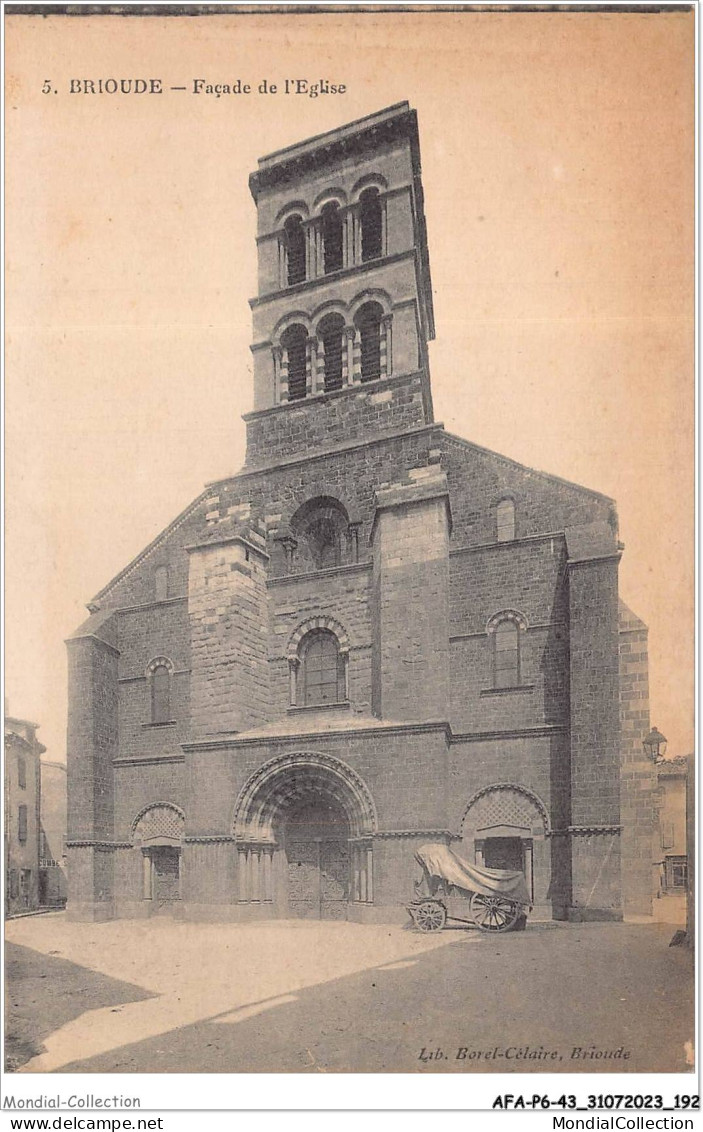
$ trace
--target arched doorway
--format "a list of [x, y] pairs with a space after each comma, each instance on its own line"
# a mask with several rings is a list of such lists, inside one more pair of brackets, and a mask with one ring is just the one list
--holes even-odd
[[469, 800], [462, 823], [462, 854], [469, 860], [489, 868], [522, 871], [536, 909], [546, 910], [550, 884], [549, 821], [545, 805], [534, 792], [520, 785], [509, 783], [495, 783], [480, 790]]
[[142, 851], [142, 900], [149, 901], [151, 914], [172, 915], [181, 898], [181, 846], [185, 823], [184, 813], [172, 803], [155, 803], [140, 811], [133, 823], [132, 843]]
[[234, 831], [238, 854], [238, 903], [249, 905], [251, 914], [310, 919], [347, 919], [352, 905], [373, 903], [372, 836], [376, 828], [375, 807], [365, 782], [346, 764], [327, 755], [295, 754], [271, 760], [257, 771], [242, 790], [235, 806]]

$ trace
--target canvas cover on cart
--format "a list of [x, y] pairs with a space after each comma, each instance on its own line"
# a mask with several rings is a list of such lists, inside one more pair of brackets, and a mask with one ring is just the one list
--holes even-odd
[[416, 850], [415, 857], [429, 878], [435, 878], [470, 893], [477, 892], [487, 896], [498, 894], [525, 905], [531, 905], [531, 900], [523, 873], [518, 871], [491, 869], [468, 863], [454, 853], [448, 846], [438, 843], [429, 843]]

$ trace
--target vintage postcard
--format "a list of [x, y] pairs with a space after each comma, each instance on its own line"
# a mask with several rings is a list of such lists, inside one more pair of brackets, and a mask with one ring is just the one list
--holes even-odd
[[[7, 255], [5, 848], [6, 1095], [15, 1107], [145, 1109], [143, 1074], [163, 1107], [189, 1107], [180, 1074], [275, 1074], [325, 1082], [354, 1108], [354, 1074], [407, 1075], [412, 1105], [428, 1073], [456, 1107], [533, 1107], [666, 1109], [686, 1129], [694, 1101], [694, 83], [695, 13], [690, 5], [579, 6], [5, 5]], [[636, 1074], [664, 1082], [645, 1097]]]

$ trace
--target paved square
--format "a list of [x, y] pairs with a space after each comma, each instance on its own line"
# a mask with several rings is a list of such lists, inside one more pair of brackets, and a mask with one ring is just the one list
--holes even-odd
[[[50, 976], [40, 979], [35, 1048], [43, 1050], [23, 1064], [22, 1071], [166, 1072], [337, 1071], [615, 1071], [685, 1071], [690, 1068], [693, 1033], [693, 966], [690, 952], [668, 946], [672, 928], [654, 924], [530, 924], [525, 932], [496, 936], [458, 929], [425, 936], [402, 927], [292, 921], [242, 925], [192, 924], [164, 919], [87, 924], [69, 923], [62, 914], [11, 921], [7, 926], [7, 942], [29, 950]], [[62, 995], [62, 974], [52, 977], [52, 966], [63, 964], [87, 980], [103, 978], [110, 995], [86, 1000], [86, 1010], [47, 1033], [40, 1029], [53, 997]], [[10, 974], [10, 1001], [23, 1003], [22, 962]]]

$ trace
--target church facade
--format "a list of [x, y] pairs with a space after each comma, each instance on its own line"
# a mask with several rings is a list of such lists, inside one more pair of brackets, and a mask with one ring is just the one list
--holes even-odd
[[261, 159], [249, 182], [257, 210], [258, 288], [253, 310], [254, 409], [245, 416], [248, 456], [240, 473], [210, 486], [89, 604], [90, 617], [69, 640], [68, 813], [69, 915], [88, 920], [169, 912], [191, 919], [314, 918], [385, 922], [403, 920], [417, 870], [413, 852], [427, 841], [445, 842], [470, 861], [523, 870], [539, 917], [615, 919], [651, 911], [652, 769], [641, 744], [649, 729], [646, 628], [618, 599], [619, 540], [615, 503], [598, 493], [533, 470], [451, 434], [434, 420], [428, 358], [434, 323], [416, 114], [403, 103]]

